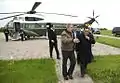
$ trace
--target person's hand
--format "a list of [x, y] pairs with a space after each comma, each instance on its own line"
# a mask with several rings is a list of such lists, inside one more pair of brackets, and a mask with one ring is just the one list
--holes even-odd
[[80, 53], [78, 52], [80, 51], [76, 51], [76, 54]]
[[76, 43], [79, 43], [81, 41], [77, 38], [76, 38], [72, 40], [74, 41], [72, 42]]
[[94, 47], [94, 44], [92, 44], [92, 47]]
[[90, 37], [86, 36], [85, 37], [86, 39], [90, 40]]
[[54, 43], [54, 40], [51, 40], [52, 43]]

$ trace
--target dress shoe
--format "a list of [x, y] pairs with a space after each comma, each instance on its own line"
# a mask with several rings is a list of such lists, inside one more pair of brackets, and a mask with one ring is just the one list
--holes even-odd
[[60, 57], [57, 57], [58, 60], [60, 60]]
[[64, 76], [64, 80], [68, 80], [68, 79], [67, 75], [65, 78]]
[[51, 55], [50, 58], [53, 58]]
[[82, 79], [84, 76], [84, 74], [81, 74]]
[[68, 75], [69, 77], [69, 79], [73, 79], [72, 75]]

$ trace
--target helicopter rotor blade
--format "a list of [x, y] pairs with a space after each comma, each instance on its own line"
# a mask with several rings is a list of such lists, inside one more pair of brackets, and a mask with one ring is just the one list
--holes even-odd
[[93, 19], [94, 17], [94, 9], [93, 11]]
[[33, 11], [42, 3], [40, 2], [35, 2], [35, 3], [32, 8], [31, 11]]
[[8, 13], [0, 13], [1, 14], [10, 14], [21, 13], [26, 13], [24, 12], [10, 12]]
[[98, 21], [95, 20], [95, 22], [99, 25]]
[[92, 19], [91, 17], [87, 17], [87, 18]]
[[20, 14], [12, 16], [1, 18], [0, 19], [1, 20], [2, 20], [14, 17], [22, 15], [25, 15], [23, 14]]
[[61, 15], [66, 16], [75, 17], [79, 17], [77, 16], [65, 14], [54, 13], [50, 13], [42, 12], [36, 12], [38, 13], [49, 14]]
[[101, 15], [99, 15], [94, 18], [97, 18]]
[[45, 17], [44, 15], [40, 14], [35, 14], [37, 15]]

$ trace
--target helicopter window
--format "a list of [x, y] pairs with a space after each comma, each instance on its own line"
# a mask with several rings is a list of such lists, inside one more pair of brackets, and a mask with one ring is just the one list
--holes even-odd
[[19, 19], [22, 19], [22, 17], [19, 17]]
[[34, 21], [34, 18], [32, 17], [25, 17], [25, 21]]
[[44, 26], [45, 25], [42, 25], [42, 29]]
[[25, 28], [28, 29], [32, 29], [36, 28], [35, 24], [25, 24]]
[[35, 21], [44, 20], [42, 18], [30, 17], [25, 17], [25, 21]]
[[14, 17], [14, 20], [17, 20], [17, 17]]
[[24, 20], [24, 18], [23, 17], [19, 17], [19, 20]]

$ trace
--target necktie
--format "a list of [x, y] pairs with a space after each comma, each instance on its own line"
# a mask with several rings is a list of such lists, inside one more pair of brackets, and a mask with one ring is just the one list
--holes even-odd
[[77, 38], [76, 35], [76, 31], [74, 31], [74, 37]]

